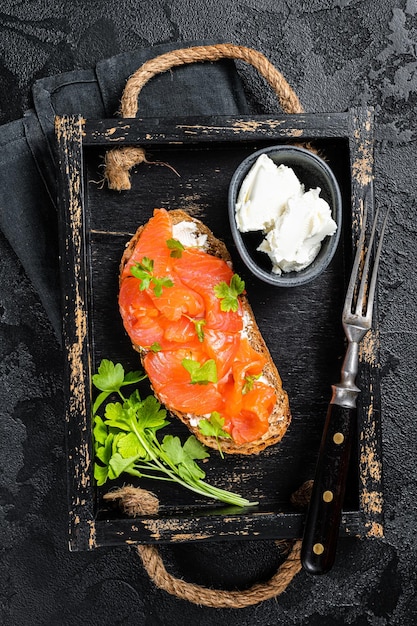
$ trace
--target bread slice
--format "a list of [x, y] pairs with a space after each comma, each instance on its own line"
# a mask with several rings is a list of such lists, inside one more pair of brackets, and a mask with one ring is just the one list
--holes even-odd
[[[230, 438], [223, 437], [219, 438], [204, 436], [198, 427], [198, 421], [208, 416], [203, 416], [184, 414], [178, 411], [173, 407], [165, 406], [169, 411], [184, 423], [197, 439], [209, 447], [218, 449], [219, 445], [224, 453], [248, 455], [259, 453], [267, 447], [276, 444], [283, 438], [291, 421], [291, 417], [287, 393], [283, 389], [280, 376], [258, 327], [252, 310], [246, 295], [239, 296], [244, 314], [245, 332], [251, 345], [255, 350], [266, 356], [267, 362], [263, 370], [262, 375], [275, 390], [277, 400], [272, 412], [269, 417], [269, 426], [266, 433], [256, 440], [239, 444]], [[204, 251], [212, 255], [222, 258], [231, 266], [231, 257], [224, 243], [215, 237], [209, 228], [200, 221], [182, 210], [169, 210], [173, 225], [182, 222], [194, 222], [199, 234], [207, 236]], [[128, 243], [121, 260], [120, 269], [120, 280], [124, 268], [131, 256], [145, 226], [141, 226]], [[133, 348], [138, 351], [142, 359], [147, 352], [140, 346], [133, 344]], [[158, 394], [154, 393], [158, 399]]]

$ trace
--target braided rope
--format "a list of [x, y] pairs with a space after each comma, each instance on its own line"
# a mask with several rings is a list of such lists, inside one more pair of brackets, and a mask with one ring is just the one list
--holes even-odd
[[128, 79], [121, 100], [121, 117], [132, 118], [136, 116], [138, 108], [138, 95], [146, 83], [153, 77], [174, 67], [197, 62], [215, 61], [225, 58], [245, 61], [256, 69], [265, 78], [277, 95], [281, 107], [285, 113], [302, 113], [303, 109], [297, 96], [284, 77], [270, 62], [262, 53], [251, 48], [230, 44], [218, 44], [205, 46], [197, 46], [170, 51], [146, 62]]
[[257, 583], [245, 591], [230, 591], [207, 588], [175, 577], [166, 570], [160, 554], [155, 546], [143, 545], [136, 546], [138, 553], [149, 576], [156, 586], [177, 597], [195, 604], [216, 608], [243, 608], [254, 605], [277, 596], [284, 592], [294, 577], [301, 569], [300, 555], [301, 547], [301, 540], [296, 540], [288, 557], [273, 576], [265, 583]]

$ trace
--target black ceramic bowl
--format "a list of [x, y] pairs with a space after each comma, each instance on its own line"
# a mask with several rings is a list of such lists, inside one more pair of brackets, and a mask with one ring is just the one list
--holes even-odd
[[[243, 261], [251, 272], [260, 279], [272, 285], [286, 287], [298, 286], [310, 282], [322, 273], [328, 266], [336, 251], [340, 236], [342, 224], [342, 203], [340, 190], [336, 179], [332, 171], [325, 161], [309, 150], [300, 147], [279, 145], [281, 146], [270, 146], [255, 152], [245, 159], [237, 168], [230, 183], [228, 203], [230, 224], [234, 241]], [[337, 229], [334, 235], [326, 237], [323, 241], [319, 253], [309, 266], [299, 271], [284, 272], [280, 275], [272, 273], [272, 264], [267, 254], [256, 250], [265, 236], [261, 231], [242, 233], [238, 230], [235, 215], [235, 207], [241, 185], [246, 176], [261, 154], [266, 154], [277, 165], [283, 164], [292, 168], [306, 190], [313, 188], [320, 187], [320, 197], [327, 201], [330, 207], [333, 219], [337, 225]]]

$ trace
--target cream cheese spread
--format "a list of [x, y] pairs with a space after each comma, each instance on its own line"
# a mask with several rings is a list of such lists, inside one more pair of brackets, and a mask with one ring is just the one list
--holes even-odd
[[306, 191], [292, 169], [284, 165], [277, 166], [265, 153], [259, 157], [243, 182], [236, 203], [236, 221], [238, 229], [242, 232], [263, 230], [265, 237], [258, 249], [270, 257], [272, 264], [272, 271], [277, 274], [284, 272], [299, 271], [308, 266], [317, 256], [324, 238], [335, 233], [338, 226], [332, 218], [329, 205], [320, 195], [320, 187]]
[[207, 243], [207, 235], [199, 233], [197, 226], [194, 222], [184, 220], [178, 223], [173, 225], [173, 238], [178, 240], [185, 247], [196, 247], [204, 249]]
[[236, 205], [236, 223], [241, 233], [260, 230], [269, 230], [274, 224], [277, 215], [281, 213], [289, 197], [299, 195], [304, 191], [300, 182], [292, 169], [284, 165], [278, 166], [264, 153], [257, 160], [245, 178], [240, 189]]

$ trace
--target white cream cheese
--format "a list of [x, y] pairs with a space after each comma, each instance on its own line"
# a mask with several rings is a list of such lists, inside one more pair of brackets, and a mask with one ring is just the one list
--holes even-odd
[[191, 414], [187, 414], [187, 417], [189, 421], [190, 426], [194, 428], [198, 427], [199, 423], [202, 419], [205, 419], [202, 417], [197, 417]]
[[245, 178], [240, 189], [236, 204], [236, 220], [238, 228], [241, 232], [245, 232], [261, 230], [269, 230], [274, 224], [276, 217], [282, 212], [289, 197], [303, 194], [303, 188], [293, 170], [285, 165], [276, 166], [274, 162], [264, 153], [257, 160]]
[[319, 197], [320, 188], [310, 190], [301, 196], [289, 198], [285, 209], [277, 219], [273, 228], [268, 233], [258, 249], [268, 254], [272, 262], [272, 271], [278, 274], [291, 271], [300, 271], [309, 265], [315, 258], [320, 250], [322, 241], [326, 236], [335, 234], [337, 226], [331, 217], [329, 205], [325, 200]]
[[241, 232], [260, 230], [266, 235], [258, 249], [269, 255], [272, 263], [272, 271], [277, 274], [304, 269], [314, 260], [319, 251], [324, 237], [335, 234], [337, 225], [332, 218], [329, 205], [320, 195], [320, 188], [312, 189], [306, 192], [292, 169], [282, 165], [278, 166], [266, 155], [261, 155], [243, 182], [236, 205], [236, 220], [238, 228]]
[[204, 249], [206, 245], [207, 241], [207, 235], [199, 233], [197, 225], [193, 222], [186, 221], [182, 221], [178, 223], [173, 225], [173, 238], [178, 240], [185, 247], [196, 247]]

